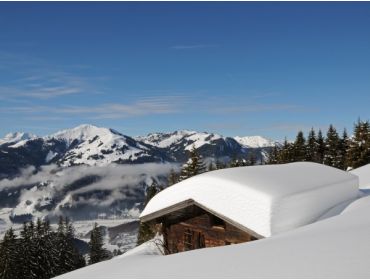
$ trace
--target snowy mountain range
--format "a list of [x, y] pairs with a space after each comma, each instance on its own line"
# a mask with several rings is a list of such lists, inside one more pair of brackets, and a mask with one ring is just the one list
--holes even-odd
[[188, 152], [194, 145], [204, 158], [215, 158], [228, 161], [232, 158], [244, 158], [251, 152], [255, 153], [257, 158], [261, 158], [266, 150], [277, 143], [261, 136], [241, 137], [224, 137], [218, 134], [183, 130], [170, 133], [151, 133], [145, 136], [132, 137], [124, 135], [112, 129], [98, 127], [91, 125], [81, 125], [74, 128], [65, 130], [43, 137], [38, 137], [34, 134], [17, 132], [7, 134], [4, 139], [0, 139], [0, 178], [7, 178], [16, 174], [20, 169], [30, 165], [37, 167], [53, 163], [65, 167], [84, 164], [91, 166], [103, 166], [113, 163], [124, 163], [129, 164], [155, 162], [186, 162]]
[[138, 203], [142, 202], [145, 188], [155, 180], [165, 186], [167, 177], [171, 169], [178, 169], [180, 165], [187, 160], [189, 151], [194, 145], [206, 161], [222, 160], [227, 162], [233, 158], [245, 158], [252, 152], [259, 160], [276, 143], [272, 141], [259, 136], [247, 137], [224, 137], [218, 134], [183, 130], [169, 133], [151, 133], [145, 136], [131, 137], [111, 129], [87, 125], [79, 126], [42, 137], [29, 133], [23, 133], [19, 132], [7, 134], [0, 142], [0, 208], [8, 207], [13, 209], [12, 213], [13, 217], [27, 217], [52, 214], [58, 215], [62, 213], [72, 216], [95, 216], [99, 214], [114, 211], [129, 212], [136, 207], [142, 207]]

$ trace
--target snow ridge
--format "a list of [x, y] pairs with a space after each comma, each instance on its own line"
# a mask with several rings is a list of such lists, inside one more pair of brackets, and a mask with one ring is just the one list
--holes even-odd
[[33, 139], [37, 138], [37, 136], [31, 133], [23, 132], [15, 132], [6, 134], [3, 139], [0, 139], [0, 145], [7, 144], [17, 143], [17, 142], [25, 140]]
[[261, 136], [247, 136], [241, 137], [237, 136], [233, 138], [241, 145], [247, 148], [259, 148], [272, 147], [276, 145], [277, 143], [274, 141], [270, 139], [265, 138]]

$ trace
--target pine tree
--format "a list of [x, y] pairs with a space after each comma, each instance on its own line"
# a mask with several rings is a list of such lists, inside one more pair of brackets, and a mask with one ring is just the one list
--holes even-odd
[[58, 275], [63, 274], [68, 272], [82, 267], [86, 265], [85, 260], [75, 247], [73, 243], [74, 235], [74, 230], [72, 224], [67, 217], [65, 219], [61, 216], [59, 219], [58, 228], [56, 234], [54, 234], [55, 238], [56, 255], [58, 261], [57, 270], [56, 274]]
[[338, 134], [336, 130], [333, 125], [330, 125], [329, 129], [328, 130], [326, 139], [325, 144], [325, 149], [324, 164], [334, 167], [339, 168], [341, 168], [341, 158], [340, 143], [340, 139]]
[[[24, 224], [19, 238], [17, 239], [11, 228], [5, 235], [4, 240], [0, 245], [0, 277], [5, 278], [51, 278], [63, 273], [65, 273], [81, 267], [85, 265], [83, 257], [78, 252], [71, 241], [73, 237], [73, 227], [68, 221], [67, 224], [61, 223], [63, 231], [59, 229], [62, 235], [60, 247], [58, 236], [50, 227], [49, 221], [45, 220], [37, 219], [36, 227], [32, 221]], [[67, 253], [72, 251], [72, 255]]]
[[35, 244], [35, 229], [33, 221], [28, 223], [24, 223], [23, 228], [21, 232], [20, 249], [20, 254], [22, 257], [20, 260], [20, 272], [21, 278], [39, 278], [37, 274], [38, 270], [37, 265], [38, 265], [38, 261], [36, 253], [37, 252]]
[[293, 145], [288, 142], [286, 138], [285, 139], [283, 145], [283, 146], [280, 153], [279, 152], [278, 163], [288, 163], [293, 161]]
[[225, 165], [218, 159], [217, 159], [215, 164], [216, 168], [216, 170], [223, 169], [225, 168]]
[[293, 145], [293, 160], [296, 161], [304, 161], [306, 158], [306, 148], [304, 135], [302, 131], [299, 131], [296, 137], [295, 141]]
[[321, 130], [319, 130], [317, 137], [317, 157], [316, 162], [321, 163], [321, 164], [324, 163], [325, 151], [325, 140], [324, 138]]
[[61, 215], [59, 219], [56, 237], [57, 259], [59, 260], [57, 268], [57, 274], [59, 275], [68, 272], [68, 266], [65, 264], [69, 261], [67, 259], [66, 246], [67, 248], [66, 239], [66, 230], [65, 226], [64, 219]]
[[36, 274], [38, 278], [44, 278], [42, 279], [50, 278], [49, 271], [50, 268], [48, 264], [48, 257], [47, 250], [50, 249], [46, 247], [44, 241], [44, 231], [41, 219], [39, 218], [38, 217], [36, 224], [35, 233], [33, 242], [35, 246], [36, 265], [34, 269]]
[[230, 161], [229, 166], [229, 168], [238, 167], [242, 166], [241, 161], [238, 159], [234, 158]]
[[59, 261], [57, 258], [58, 253], [56, 243], [56, 236], [55, 232], [53, 232], [50, 226], [50, 224], [48, 220], [44, 220], [43, 223], [43, 232], [44, 234], [43, 241], [45, 248], [47, 248], [45, 252], [45, 257], [46, 259], [45, 264], [47, 267], [47, 272], [50, 278], [54, 277], [58, 275], [58, 269]]
[[104, 243], [103, 242], [103, 237], [101, 231], [101, 230], [98, 226], [96, 222], [91, 232], [91, 235], [89, 245], [90, 250], [89, 255], [89, 264], [92, 264], [100, 262], [108, 259], [109, 257], [107, 250], [103, 247]]
[[357, 168], [364, 165], [370, 163], [370, 124], [368, 121], [364, 121], [358, 120], [357, 124], [355, 124], [354, 131], [354, 138], [350, 141], [347, 156], [347, 163], [348, 167], [353, 168]]
[[340, 167], [341, 169], [345, 170], [348, 168], [347, 161], [347, 153], [349, 149], [350, 141], [346, 129], [344, 129], [342, 136], [342, 137], [340, 140], [340, 156], [341, 160]]
[[318, 144], [317, 142], [315, 130], [312, 128], [311, 127], [307, 140], [306, 157], [306, 161], [315, 162], [319, 162], [318, 153]]
[[[137, 245], [139, 245], [155, 237], [155, 232], [154, 232], [149, 224], [144, 222], [140, 222], [139, 228], [137, 241]], [[147, 188], [145, 201], [144, 203], [144, 207], [148, 204], [151, 199], [160, 191], [160, 189], [155, 181], [154, 180], [151, 186]]]
[[85, 266], [86, 265], [85, 260], [75, 247], [73, 243], [74, 238], [75, 238], [73, 225], [72, 224], [67, 218], [65, 221], [65, 229], [66, 249], [66, 256], [67, 260], [68, 260], [66, 264], [68, 272]]
[[0, 246], [0, 278], [4, 278], [8, 279], [15, 278], [20, 278], [21, 275], [19, 274], [20, 270], [19, 263], [20, 255], [18, 251], [19, 245], [17, 242], [16, 237], [12, 228], [10, 228], [5, 234]]
[[205, 172], [205, 168], [206, 169], [201, 157], [198, 153], [195, 147], [196, 146], [193, 146], [190, 152], [189, 159], [185, 165], [184, 163], [180, 176], [179, 181], [181, 181], [191, 177], [202, 173]]
[[267, 160], [266, 164], [278, 164], [279, 162], [279, 154], [280, 152], [277, 145], [276, 145], [271, 149], [270, 149], [267, 156]]
[[146, 190], [146, 194], [144, 203], [145, 207], [151, 199], [160, 191], [160, 187], [154, 179], [152, 183]]
[[255, 153], [254, 152], [250, 152], [248, 155], [247, 159], [244, 165], [248, 166], [252, 166], [256, 165], [257, 161], [257, 158]]
[[175, 169], [171, 169], [170, 174], [168, 178], [168, 186], [171, 186], [177, 183], [179, 179], [179, 175], [173, 170]]
[[210, 171], [216, 170], [215, 169], [213, 162], [210, 162], [208, 165], [207, 171], [209, 172]]

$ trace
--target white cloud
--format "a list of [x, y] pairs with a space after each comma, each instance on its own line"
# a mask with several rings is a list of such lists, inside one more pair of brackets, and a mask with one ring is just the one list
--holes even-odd
[[53, 118], [70, 117], [73, 115], [81, 118], [98, 119], [122, 119], [130, 117], [150, 115], [167, 114], [181, 112], [183, 108], [187, 103], [188, 101], [185, 97], [173, 95], [174, 96], [167, 96], [145, 97], [139, 99], [131, 103], [110, 103], [88, 106], [60, 106], [56, 107], [32, 105], [22, 106], [17, 106], [4, 108], [0, 108], [0, 112], [20, 114], [19, 113], [30, 115], [32, 119], [45, 120], [45, 114], [53, 114]]
[[[143, 183], [147, 182], [153, 178], [157, 178], [161, 176], [167, 176], [171, 169], [178, 170], [179, 166], [174, 164], [145, 163], [147, 164], [126, 165], [112, 164], [103, 167], [82, 165], [65, 168], [61, 168], [55, 165], [49, 165], [41, 167], [37, 172], [35, 168], [31, 166], [21, 170], [20, 175], [12, 179], [6, 179], [0, 180], [0, 190], [6, 189], [10, 191], [12, 189], [27, 185], [35, 185], [41, 182], [49, 182], [47, 191], [52, 197], [57, 194], [74, 195], [88, 193], [94, 191], [106, 191], [111, 192], [102, 199], [96, 200], [90, 197], [90, 203], [95, 203], [103, 206], [107, 206], [120, 199], [124, 199], [127, 194], [134, 193], [142, 188]], [[70, 191], [66, 190], [66, 187], [76, 181], [87, 176], [96, 176], [100, 178], [85, 186], [75, 190]], [[20, 199], [21, 200], [27, 197], [44, 194], [44, 191], [40, 190], [37, 192], [33, 191], [23, 190]], [[78, 199], [79, 203], [84, 202], [82, 197]], [[28, 194], [28, 192], [33, 192], [33, 194]]]

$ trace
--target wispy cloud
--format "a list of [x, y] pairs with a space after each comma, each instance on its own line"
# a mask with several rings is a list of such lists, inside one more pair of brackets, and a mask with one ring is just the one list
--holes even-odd
[[[30, 191], [24, 187], [19, 198], [19, 202], [28, 200], [35, 201], [43, 198], [46, 194], [50, 197], [54, 197], [57, 202], [61, 194], [73, 196], [74, 200], [74, 204], [84, 203], [88, 203], [98, 206], [109, 206], [114, 202], [132, 195], [138, 191], [142, 191], [145, 183], [149, 184], [154, 180], [160, 182], [162, 178], [166, 177], [171, 169], [178, 170], [179, 166], [176, 164], [171, 164], [145, 163], [147, 164], [129, 165], [124, 165], [112, 164], [105, 166], [89, 166], [85, 165], [62, 168], [52, 164], [40, 167], [38, 170], [32, 166], [21, 169], [18, 176], [11, 179], [6, 179], [0, 180], [0, 191], [6, 190], [10, 191], [25, 185], [35, 185], [41, 182], [52, 182], [53, 188], [45, 187], [39, 187]], [[76, 190], [69, 190], [68, 186], [87, 176], [96, 176], [100, 178], [89, 184]], [[89, 201], [86, 201], [81, 195], [86, 195], [94, 191], [104, 191], [107, 195], [98, 199], [93, 196], [86, 196]]]
[[32, 85], [29, 85], [25, 87], [12, 87], [8, 86], [4, 87], [0, 87], [0, 98], [9, 100], [15, 97], [26, 97], [40, 99], [48, 99], [66, 95], [77, 94], [83, 92], [83, 88], [70, 85], [58, 86], [48, 86], [36, 84]]
[[208, 109], [212, 112], [223, 113], [229, 114], [230, 113], [243, 113], [260, 112], [281, 111], [298, 111], [307, 110], [304, 107], [292, 104], [247, 104], [245, 105], [226, 105], [221, 107], [215, 108], [216, 107]]
[[31, 105], [0, 108], [0, 112], [12, 114], [24, 114], [28, 115], [27, 118], [31, 118], [35, 120], [40, 119], [38, 120], [49, 119], [48, 114], [52, 114], [54, 118], [69, 118], [72, 116], [88, 119], [123, 119], [131, 117], [140, 116], [164, 114], [177, 113], [182, 111], [181, 107], [186, 106], [188, 100], [183, 96], [175, 96], [167, 96], [145, 97], [131, 103], [109, 103], [92, 106], [58, 106], [58, 107]]
[[218, 45], [214, 44], [191, 44], [187, 45], [175, 45], [170, 47], [170, 49], [181, 50], [201, 49], [208, 48], [216, 47]]
[[9, 76], [7, 80], [1, 80], [0, 93], [0, 100], [15, 101], [21, 97], [32, 99], [49, 99], [69, 95], [73, 95], [85, 93], [95, 93], [93, 79], [76, 74], [75, 67], [67, 67], [51, 65], [41, 59], [22, 54], [18, 54], [0, 51], [0, 70], [5, 70]]

